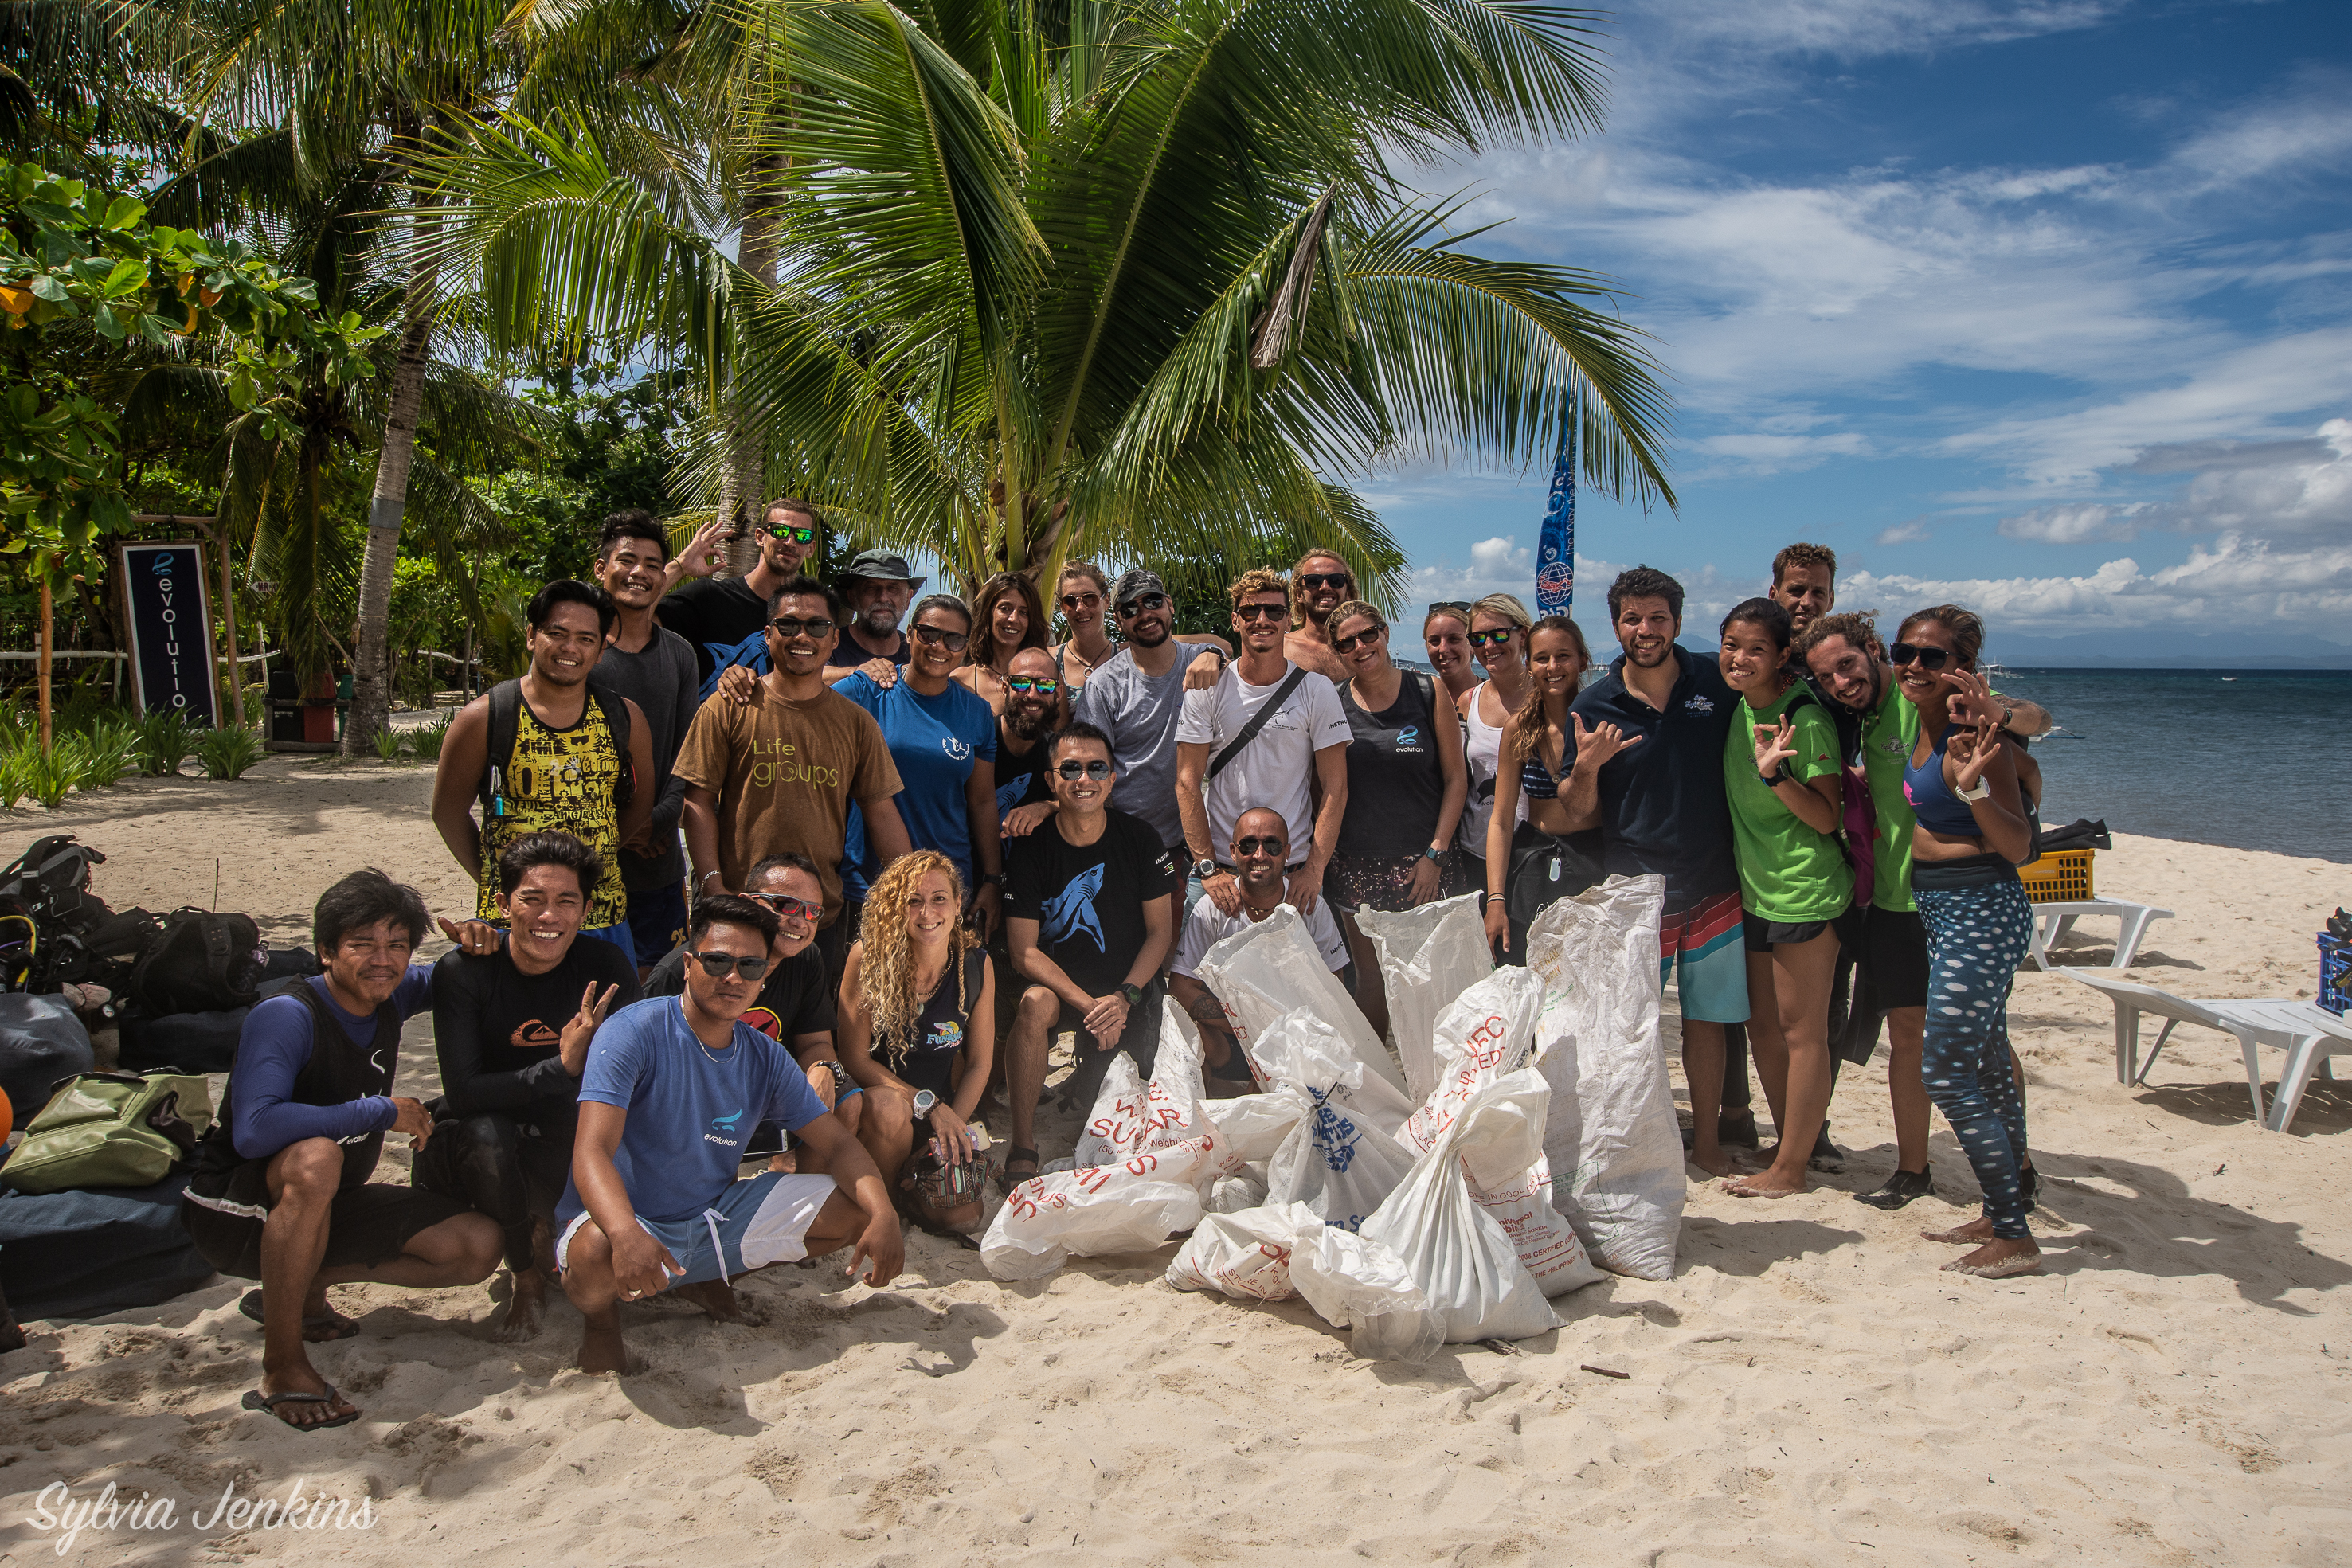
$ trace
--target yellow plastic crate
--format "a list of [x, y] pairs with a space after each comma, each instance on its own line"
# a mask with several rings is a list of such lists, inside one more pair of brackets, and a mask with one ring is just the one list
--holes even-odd
[[2088, 848], [2049, 852], [2021, 869], [2019, 874], [2030, 903], [2058, 903], [2088, 901], [2095, 897], [2093, 863], [2095, 852]]

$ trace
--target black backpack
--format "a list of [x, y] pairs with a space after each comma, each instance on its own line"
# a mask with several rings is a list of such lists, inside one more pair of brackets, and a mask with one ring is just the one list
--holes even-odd
[[[512, 754], [522, 702], [520, 679], [500, 682], [488, 692], [488, 727], [483, 772], [476, 791], [485, 824], [505, 812], [499, 800], [505, 789], [505, 762]], [[615, 810], [628, 806], [634, 798], [635, 779], [630, 750], [631, 730], [625, 697], [592, 681], [588, 689], [602, 713], [619, 760], [619, 778], [615, 791]]]
[[173, 912], [136, 965], [131, 978], [131, 998], [148, 1017], [231, 1009], [255, 1003], [267, 960], [256, 923], [249, 915], [183, 908]]
[[54, 994], [63, 983], [101, 984], [119, 995], [127, 988], [131, 967], [159, 928], [154, 917], [141, 908], [115, 913], [89, 890], [91, 866], [106, 862], [103, 853], [76, 842], [71, 833], [38, 838], [18, 859], [0, 870], [0, 989]]

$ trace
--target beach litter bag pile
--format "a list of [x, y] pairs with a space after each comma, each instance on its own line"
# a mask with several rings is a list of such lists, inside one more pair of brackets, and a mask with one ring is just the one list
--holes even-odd
[[1391, 1039], [1395, 1044], [1410, 1097], [1423, 1102], [1436, 1086], [1439, 1069], [1432, 1046], [1438, 1015], [1465, 990], [1494, 970], [1491, 948], [1480, 915], [1477, 893], [1397, 912], [1359, 911], [1356, 923], [1375, 949], [1388, 999]]
[[1166, 1271], [1169, 1283], [1181, 1290], [1220, 1292], [1238, 1299], [1274, 1301], [1299, 1298], [1333, 1327], [1351, 1329], [1350, 1348], [1365, 1359], [1420, 1362], [1437, 1353], [1445, 1340], [1445, 1319], [1430, 1306], [1402, 1259], [1385, 1246], [1324, 1221], [1307, 1205], [1272, 1204], [1233, 1215], [1211, 1215], [1185, 1242]]
[[1257, 1055], [1256, 1039], [1289, 1013], [1303, 1009], [1329, 1024], [1367, 1072], [1354, 1097], [1382, 1132], [1391, 1133], [1416, 1106], [1398, 1058], [1379, 1039], [1336, 976], [1328, 968], [1296, 911], [1284, 904], [1265, 919], [1212, 946], [1198, 965], [1198, 977], [1219, 999], [1262, 1084], [1271, 1080]]

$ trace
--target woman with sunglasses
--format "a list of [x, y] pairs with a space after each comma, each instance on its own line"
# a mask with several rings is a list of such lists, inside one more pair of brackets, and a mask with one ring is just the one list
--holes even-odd
[[[1516, 597], [1500, 593], [1487, 596], [1469, 607], [1465, 649], [1484, 669], [1487, 678], [1460, 692], [1455, 705], [1464, 723], [1465, 773], [1469, 783], [1457, 845], [1465, 856], [1465, 885], [1485, 889], [1488, 829], [1497, 792], [1505, 728], [1510, 717], [1527, 701], [1529, 685], [1526, 661], [1528, 612]], [[1526, 820], [1526, 801], [1520, 797], [1511, 826]]]
[[[1585, 888], [1599, 876], [1596, 833], [1569, 834], [1569, 818], [1559, 799], [1565, 779], [1556, 768], [1574, 724], [1578, 741], [1575, 768], [1591, 774], [1622, 747], [1620, 732], [1613, 723], [1588, 731], [1569, 712], [1592, 661], [1578, 623], [1566, 616], [1545, 616], [1525, 632], [1528, 664], [1525, 696], [1504, 727], [1486, 844], [1484, 919], [1489, 939], [1507, 961], [1524, 962], [1525, 926], [1547, 903]], [[1509, 619], [1489, 598], [1474, 614], [1474, 622]]]
[[1066, 563], [1055, 584], [1055, 607], [1068, 633], [1067, 640], [1051, 648], [1063, 685], [1073, 699], [1093, 670], [1110, 659], [1118, 651], [1104, 621], [1110, 603], [1110, 586], [1105, 572], [1091, 561], [1078, 560]]
[[2032, 853], [2032, 838], [2013, 756], [1995, 727], [1972, 720], [1989, 708], [1991, 695], [1975, 668], [1984, 634], [1981, 620], [1961, 607], [1939, 604], [1906, 618], [1888, 653], [1904, 695], [1917, 711], [1920, 729], [1906, 763], [1903, 788], [1916, 818], [1912, 844], [1912, 893], [1927, 933], [1933, 990], [1926, 1016], [1922, 1071], [1928, 1095], [1950, 1124], [1984, 1194], [1981, 1218], [1927, 1239], [1972, 1248], [1945, 1270], [1994, 1279], [2038, 1270], [2041, 1254], [2028, 1225], [2023, 1170], [2027, 1139], [2024, 1103], [2012, 1072], [2005, 1025], [2006, 998], [2017, 967], [2028, 950], [2033, 916], [2015, 868]]
[[[972, 617], [960, 599], [936, 593], [919, 601], [910, 621], [908, 664], [900, 678], [887, 688], [862, 670], [835, 684], [835, 690], [875, 716], [904, 787], [896, 802], [912, 847], [939, 851], [978, 886], [972, 914], [983, 939], [1000, 918], [1002, 878], [1000, 821], [995, 797], [997, 722], [986, 701], [952, 678], [970, 643]], [[883, 868], [867, 843], [861, 816], [852, 816], [845, 840], [845, 895], [855, 904]]]
[[[1432, 676], [1399, 670], [1388, 652], [1388, 626], [1374, 606], [1349, 600], [1328, 616], [1332, 649], [1350, 676], [1338, 690], [1352, 737], [1347, 748], [1348, 794], [1334, 854], [1327, 871], [1326, 888], [1340, 913], [1360, 977], [1379, 974], [1376, 956], [1352, 917], [1359, 908], [1396, 911], [1431, 903], [1446, 894], [1459, 874], [1453, 847], [1467, 788], [1459, 718]], [[1381, 987], [1363, 986], [1358, 1000], [1376, 1030], [1385, 1035], [1389, 1020]]]
[[990, 1078], [995, 1050], [994, 975], [987, 952], [961, 919], [964, 889], [953, 863], [938, 852], [919, 850], [895, 862], [876, 879], [865, 906], [857, 941], [847, 956], [839, 1000], [840, 1055], [870, 1103], [857, 1131], [860, 1141], [916, 1221], [929, 1228], [970, 1232], [981, 1222], [983, 1165], [971, 1122]]
[[1432, 602], [1424, 615], [1423, 640], [1429, 663], [1446, 691], [1447, 699], [1457, 706], [1467, 694], [1481, 683], [1477, 665], [1474, 663], [1468, 641], [1473, 608], [1467, 601], [1451, 601]]
[[1808, 1190], [1807, 1170], [1832, 1092], [1827, 1014], [1833, 973], [1853, 902], [1854, 878], [1836, 835], [1843, 816], [1841, 747], [1832, 717], [1787, 666], [1793, 625], [1788, 611], [1774, 600], [1756, 597], [1736, 605], [1721, 625], [1720, 667], [1726, 682], [1743, 699], [1725, 740], [1722, 764], [1741, 893], [1750, 1013], [1747, 1033], [1780, 1136], [1769, 1168], [1725, 1184], [1735, 1197], [1782, 1197]]
[[[1013, 655], [1026, 649], [1047, 650], [1046, 618], [1034, 585], [1022, 573], [1009, 571], [995, 573], [983, 582], [971, 605], [975, 633], [953, 678], [988, 702], [993, 714], [1002, 716], [1006, 705], [1010, 664]], [[1066, 706], [1060, 716], [1066, 720]]]

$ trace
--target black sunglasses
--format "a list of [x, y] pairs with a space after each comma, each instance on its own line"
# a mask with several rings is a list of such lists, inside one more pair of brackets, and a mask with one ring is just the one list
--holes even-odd
[[1896, 665], [1906, 665], [1916, 661], [1927, 672], [1941, 671], [1951, 658], [1951, 651], [1937, 647], [1917, 645], [1898, 642], [1889, 648], [1890, 661]]
[[1502, 645], [1510, 642], [1515, 635], [1515, 629], [1506, 628], [1486, 631], [1475, 631], [1468, 632], [1466, 640], [1473, 648]]
[[1430, 612], [1450, 612], [1457, 614], [1466, 619], [1473, 607], [1468, 601], [1431, 601], [1429, 608]]
[[1375, 642], [1385, 633], [1386, 628], [1375, 626], [1351, 635], [1333, 638], [1331, 645], [1335, 651], [1343, 653], [1349, 652], [1360, 643], [1370, 643]]
[[1093, 759], [1081, 762], [1076, 758], [1060, 762], [1055, 770], [1059, 777], [1066, 780], [1076, 780], [1083, 777], [1099, 781], [1109, 777], [1112, 770], [1110, 762], [1100, 759]]
[[1302, 586], [1313, 591], [1334, 586], [1352, 589], [1352, 578], [1345, 573], [1318, 573], [1315, 574], [1301, 574], [1297, 580]]
[[1245, 622], [1260, 620], [1277, 621], [1286, 621], [1289, 613], [1287, 605], [1250, 604], [1237, 607], [1234, 612], [1235, 618]]
[[1059, 683], [1052, 678], [1036, 678], [1016, 677], [1006, 680], [1006, 685], [1012, 692], [1024, 694], [1033, 693], [1048, 695], [1055, 695], [1059, 688]]
[[803, 544], [812, 543], [815, 538], [815, 529], [806, 527], [777, 527], [763, 524], [761, 531], [773, 538]]
[[821, 638], [834, 631], [836, 623], [833, 620], [823, 617], [796, 618], [792, 617], [776, 617], [768, 622], [769, 626], [787, 639], [806, 632], [811, 638]]
[[929, 645], [942, 646], [950, 652], [961, 652], [966, 648], [969, 639], [968, 633], [950, 632], [931, 625], [919, 624], [913, 629], [918, 638]]
[[1286, 838], [1272, 835], [1242, 837], [1234, 843], [1237, 858], [1248, 858], [1262, 854], [1279, 856], [1286, 852], [1287, 845]]
[[1142, 612], [1162, 610], [1169, 602], [1166, 595], [1156, 593], [1146, 593], [1122, 602], [1116, 607], [1118, 614], [1123, 618], [1128, 618]]
[[707, 976], [723, 980], [732, 973], [748, 981], [757, 981], [762, 977], [770, 967], [770, 960], [765, 956], [740, 956], [718, 952], [697, 952], [689, 950], [686, 956], [698, 962]]

